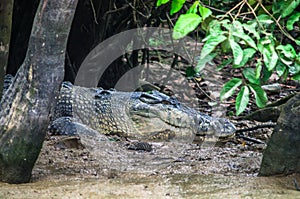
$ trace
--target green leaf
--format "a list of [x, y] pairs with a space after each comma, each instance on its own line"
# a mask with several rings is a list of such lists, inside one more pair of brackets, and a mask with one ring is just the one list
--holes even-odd
[[291, 44], [286, 44], [288, 45], [279, 45], [275, 48], [280, 51], [281, 51], [281, 52], [286, 58], [294, 60], [293, 59], [297, 56], [296, 52]]
[[260, 84], [260, 80], [256, 78], [256, 76], [255, 69], [251, 68], [244, 68], [244, 70], [242, 72], [245, 78], [251, 83], [259, 85]]
[[236, 112], [236, 116], [240, 115], [246, 108], [249, 102], [249, 88], [247, 86], [243, 86], [239, 92], [236, 99], [236, 105], [235, 103]]
[[237, 21], [233, 21], [232, 24], [232, 28], [231, 32], [234, 33], [240, 33], [244, 34], [243, 27], [241, 23], [242, 22]]
[[290, 5], [289, 3], [287, 7], [284, 7], [284, 9], [281, 16], [284, 18], [285, 17], [289, 15], [299, 6], [300, 2], [299, 0], [290, 0]]
[[208, 17], [204, 20], [203, 21], [201, 24], [201, 27], [202, 31], [206, 32], [207, 34], [208, 32], [208, 27], [212, 20], [213, 20], [213, 16], [212, 15]]
[[187, 13], [191, 13], [196, 14], [198, 10], [199, 2], [200, 1], [195, 1], [191, 7], [190, 7], [186, 13], [189, 14]]
[[257, 47], [255, 41], [249, 36], [244, 33], [233, 32], [232, 35], [239, 38], [243, 39], [249, 46], [257, 50]]
[[259, 40], [260, 38], [260, 36], [258, 32], [256, 31], [257, 23], [256, 21], [253, 22], [245, 24], [242, 24], [243, 28], [251, 34], [257, 39], [255, 40]]
[[205, 67], [207, 63], [211, 61], [216, 55], [216, 53], [212, 53], [203, 58], [198, 60], [197, 65], [195, 68], [195, 71], [198, 73]]
[[285, 73], [287, 68], [285, 64], [283, 62], [279, 61], [278, 62], [276, 66], [276, 72], [280, 78], [284, 73]]
[[171, 0], [157, 0], [156, 6], [158, 7], [169, 2]]
[[269, 25], [273, 23], [274, 23], [274, 22], [270, 16], [265, 14], [262, 14], [257, 17], [257, 18], [261, 25], [262, 24]]
[[202, 15], [203, 20], [204, 20], [212, 14], [212, 11], [208, 8], [205, 7], [201, 5], [199, 5], [199, 10], [201, 17]]
[[292, 80], [296, 80], [299, 81], [300, 79], [300, 73], [296, 74], [292, 77]]
[[236, 89], [242, 84], [242, 80], [239, 78], [234, 78], [230, 80], [223, 86], [223, 87], [220, 94], [220, 100], [222, 101], [233, 95]]
[[292, 16], [288, 19], [286, 27], [287, 27], [287, 31], [288, 29], [289, 31], [294, 29], [294, 23], [298, 22], [300, 18], [300, 13], [298, 12], [296, 12], [292, 15], [290, 15]]
[[221, 21], [220, 22], [222, 26], [223, 27], [229, 31], [231, 31], [233, 27], [232, 26], [232, 22], [228, 19], [224, 19]]
[[257, 60], [257, 61], [255, 73], [255, 78], [258, 79], [259, 79], [261, 74], [262, 68], [262, 64], [260, 59]]
[[221, 23], [217, 20], [213, 20], [209, 23], [208, 28], [208, 36], [212, 36], [221, 35], [225, 33], [222, 29], [221, 27]]
[[251, 59], [256, 52], [256, 50], [252, 48], [247, 48], [243, 50], [243, 58], [239, 65], [235, 65], [232, 67], [236, 68], [240, 68], [244, 66], [248, 61], [250, 59]]
[[257, 46], [259, 51], [262, 52], [266, 45], [268, 45], [274, 43], [269, 37], [263, 37], [265, 38], [261, 38], [259, 41]]
[[250, 0], [248, 1], [251, 6], [252, 6], [257, 3], [257, 0]]
[[186, 70], [186, 77], [189, 79], [195, 76], [196, 73], [193, 67], [187, 67]]
[[293, 75], [294, 75], [300, 72], [300, 66], [296, 61], [293, 65], [289, 66], [289, 73]]
[[293, 64], [293, 60], [288, 60], [283, 58], [285, 57], [280, 57], [280, 59], [279, 60], [284, 64], [287, 66], [291, 66], [289, 65]]
[[171, 6], [170, 15], [174, 15], [173, 14], [178, 12], [183, 6], [183, 4], [184, 4], [186, 0], [172, 0]]
[[226, 54], [232, 51], [230, 44], [228, 39], [227, 39], [221, 43], [221, 46], [222, 52]]
[[262, 72], [262, 78], [261, 79], [263, 83], [264, 81], [264, 83], [268, 81], [271, 76], [273, 71], [269, 71], [266, 67], [263, 67]]
[[199, 24], [201, 23], [202, 19], [199, 15], [191, 13], [187, 14], [181, 14], [174, 27], [173, 36], [174, 39], [178, 39], [182, 38], [192, 31], [196, 29]]
[[267, 45], [262, 46], [261, 52], [263, 55], [263, 60], [268, 70], [271, 71], [275, 68], [276, 65], [278, 60], [278, 56], [274, 48], [274, 45], [271, 43], [270, 43]]
[[234, 59], [234, 65], [239, 65], [241, 62], [243, 58], [243, 51], [239, 44], [234, 41], [233, 37], [231, 37], [230, 36], [229, 41], [232, 51]]
[[268, 100], [267, 96], [265, 92], [261, 87], [261, 86], [253, 84], [250, 84], [250, 88], [254, 95], [255, 96], [256, 104], [259, 108], [263, 108], [266, 104]]
[[201, 51], [200, 59], [202, 59], [212, 52], [216, 47], [217, 46], [227, 38], [223, 35], [209, 35], [206, 39], [207, 39]]
[[300, 0], [282, 0], [275, 3], [274, 2], [272, 9], [274, 13], [274, 14], [279, 13], [280, 13], [281, 17], [284, 18], [289, 15], [299, 6]]

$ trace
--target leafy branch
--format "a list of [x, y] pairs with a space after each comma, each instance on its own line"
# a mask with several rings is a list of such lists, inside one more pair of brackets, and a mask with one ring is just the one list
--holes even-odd
[[[207, 33], [203, 40], [204, 44], [199, 57], [198, 63], [194, 68], [195, 73], [199, 73], [206, 65], [210, 61], [217, 55], [223, 53], [231, 53], [233, 57], [224, 61], [227, 65], [231, 64], [233, 68], [242, 68], [242, 79], [238, 78], [233, 78], [223, 85], [220, 97], [221, 101], [223, 101], [230, 97], [237, 91], [239, 91], [236, 98], [236, 115], [242, 114], [249, 102], [250, 91], [254, 94], [255, 100], [258, 107], [264, 107], [268, 99], [266, 93], [260, 86], [267, 82], [273, 72], [276, 72], [278, 76], [285, 80], [289, 76], [295, 80], [300, 80], [300, 53], [297, 53], [293, 46], [300, 45], [300, 38], [293, 38], [288, 31], [293, 31], [299, 27], [300, 13], [295, 9], [300, 5], [300, 0], [284, 0], [274, 1], [271, 6], [266, 7], [260, 0], [251, 0], [253, 1], [242, 0], [224, 14], [214, 15], [213, 11], [219, 9], [211, 9], [203, 4], [203, 2], [196, 0], [190, 6], [186, 13], [180, 14], [174, 26], [173, 35], [173, 39], [181, 39], [196, 29], [200, 26]], [[171, 3], [170, 16], [180, 11], [187, 0], [172, 0]], [[284, 43], [281, 35], [276, 32], [276, 27], [278, 27], [283, 35], [296, 44], [294, 45]], [[157, 0], [157, 7], [170, 2], [170, 0]], [[254, 59], [255, 66], [250, 67], [249, 62], [253, 63]], [[223, 66], [218, 66], [219, 70]]]

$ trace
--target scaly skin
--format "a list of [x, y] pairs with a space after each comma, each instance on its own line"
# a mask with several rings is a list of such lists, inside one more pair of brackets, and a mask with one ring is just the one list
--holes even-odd
[[168, 140], [173, 138], [183, 140], [187, 140], [197, 135], [214, 135], [220, 137], [227, 137], [233, 135], [236, 129], [234, 125], [228, 120], [224, 118], [214, 118], [181, 104], [177, 99], [168, 96], [157, 91], [151, 93], [141, 92], [120, 92], [112, 90], [105, 90], [98, 88], [86, 88], [75, 86], [68, 82], [64, 82], [54, 111], [52, 124], [50, 126], [50, 132], [60, 134], [75, 134], [79, 132], [84, 132], [84, 128], [89, 128], [107, 135], [112, 135], [116, 134], [122, 137], [151, 140], [155, 140], [159, 139]]

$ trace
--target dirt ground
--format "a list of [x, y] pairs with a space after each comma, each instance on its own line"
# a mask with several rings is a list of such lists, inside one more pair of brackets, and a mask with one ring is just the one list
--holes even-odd
[[130, 150], [127, 143], [107, 140], [103, 135], [98, 137], [83, 136], [79, 137], [49, 136], [45, 142], [39, 158], [33, 170], [32, 183], [18, 185], [0, 184], [0, 198], [300, 198], [300, 193], [296, 190], [295, 182], [300, 182], [300, 175], [293, 175], [282, 177], [257, 177], [259, 166], [262, 156], [262, 146], [256, 145], [251, 146], [246, 144], [242, 145], [229, 141], [217, 143], [211, 142], [205, 144], [169, 142], [148, 143], [152, 145], [152, 151], [142, 151]]

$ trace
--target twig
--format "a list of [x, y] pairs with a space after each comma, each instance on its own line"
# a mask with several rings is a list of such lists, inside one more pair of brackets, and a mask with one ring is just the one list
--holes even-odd
[[126, 9], [130, 6], [129, 5], [125, 5], [122, 7], [117, 9], [111, 10], [108, 11], [104, 13], [103, 18], [107, 18], [105, 17], [109, 14], [112, 14]]
[[264, 144], [266, 143], [262, 141], [254, 138], [246, 137], [248, 136], [238, 135], [238, 137], [244, 139], [245, 141], [249, 141], [257, 144]]
[[286, 32], [282, 26], [281, 26], [279, 22], [280, 18], [280, 16], [277, 22], [276, 18], [271, 14], [270, 14], [268, 10], [264, 7], [260, 1], [258, 1], [258, 2], [265, 12], [274, 20], [276, 24], [284, 35], [291, 40], [295, 42], [295, 40], [290, 34]]
[[172, 27], [170, 28], [174, 28], [174, 25], [168, 13], [166, 13], [167, 21], [170, 23]]
[[222, 10], [209, 6], [206, 5], [204, 6], [212, 10], [222, 13], [226, 13], [227, 12]]
[[259, 5], [260, 4], [256, 4], [255, 8], [251, 8], [253, 7], [249, 4], [247, 4], [249, 2], [246, 2], [246, 3], [249, 8], [250, 5], [251, 9], [250, 7], [251, 11], [242, 13], [241, 12], [240, 16], [251, 14], [253, 14], [254, 13], [255, 15], [255, 11], [256, 11]]
[[136, 4], [136, 0], [134, 0], [133, 3], [133, 5], [130, 5], [132, 4], [127, 1], [128, 5], [132, 8], [133, 12], [133, 17], [134, 25], [135, 23], [138, 27], [137, 14], [137, 9], [135, 8]]
[[212, 98], [200, 87], [199, 83], [194, 80], [194, 81], [199, 89], [202, 90], [200, 91], [206, 95], [206, 97], [207, 97], [211, 100], [215, 102], [217, 102], [217, 100]]
[[230, 15], [231, 18], [233, 18], [231, 14], [231, 12], [239, 7], [240, 5], [245, 3], [246, 2], [242, 1], [240, 2], [235, 6], [224, 14], [226, 15], [221, 18], [222, 21], [225, 17], [225, 16]]
[[263, 128], [273, 128], [277, 125], [274, 123], [268, 123], [266, 124], [256, 125], [252, 127], [247, 128], [239, 129], [236, 130], [236, 133], [239, 133], [248, 131], [252, 131]]
[[145, 15], [137, 9], [136, 10], [136, 6], [135, 8], [136, 1], [134, 1], [134, 5], [131, 4], [131, 3], [126, 0], [126, 1], [128, 4], [133, 10], [133, 11], [146, 18], [148, 18], [149, 14], [148, 16]]
[[242, 9], [245, 4], [245, 2], [243, 2], [238, 11], [234, 19], [237, 20], [235, 19], [239, 16]]
[[96, 14], [94, 6], [92, 0], [90, 0], [90, 2], [93, 14], [95, 23], [98, 25], [97, 17]]
[[259, 21], [255, 12], [256, 8], [257, 10], [257, 5], [254, 10], [251, 5], [246, 1], [247, 6], [249, 7], [256, 20], [260, 27], [264, 30], [264, 28]]
[[[226, 13], [226, 11], [221, 10], [210, 6], [204, 5], [202, 5], [212, 10], [218, 12], [227, 14]], [[236, 17], [242, 17], [240, 16], [245, 15], [248, 13], [243, 13], [241, 14], [239, 14], [241, 15]], [[245, 17], [242, 18], [246, 19], [251, 20], [251, 18]], [[236, 16], [236, 14], [231, 13], [231, 15]], [[247, 14], [251, 13], [253, 12], [250, 12]]]

